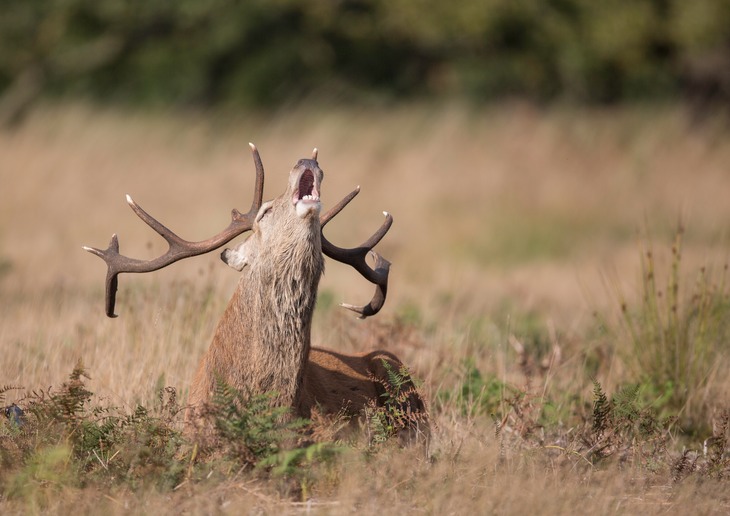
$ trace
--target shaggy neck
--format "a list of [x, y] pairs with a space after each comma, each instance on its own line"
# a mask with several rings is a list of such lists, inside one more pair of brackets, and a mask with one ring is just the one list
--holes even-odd
[[243, 360], [246, 378], [240, 380], [254, 394], [275, 391], [277, 404], [284, 406], [293, 406], [297, 402], [304, 367], [309, 355], [312, 319], [319, 281], [323, 270], [323, 261], [319, 239], [313, 242], [306, 242], [289, 252], [272, 256], [243, 277], [233, 301], [237, 329], [227, 333], [236, 340], [228, 343]]

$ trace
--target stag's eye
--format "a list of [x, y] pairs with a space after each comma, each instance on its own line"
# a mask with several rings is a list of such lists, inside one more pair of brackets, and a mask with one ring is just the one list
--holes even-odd
[[257, 223], [261, 221], [264, 217], [272, 211], [273, 206], [273, 202], [269, 201], [269, 202], [264, 203], [259, 210], [256, 219], [255, 219]]

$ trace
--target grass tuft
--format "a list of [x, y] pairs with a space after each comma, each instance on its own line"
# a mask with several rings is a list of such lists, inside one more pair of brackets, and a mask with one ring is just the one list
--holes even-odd
[[620, 301], [622, 326], [630, 344], [626, 359], [640, 380], [651, 389], [659, 407], [680, 414], [688, 426], [694, 426], [709, 419], [708, 392], [717, 387], [712, 383], [717, 380], [720, 371], [726, 370], [730, 339], [730, 299], [726, 280], [727, 266], [717, 276], [707, 267], [701, 267], [692, 286], [686, 286], [682, 273], [682, 251], [684, 228], [680, 225], [675, 232], [668, 272], [664, 281], [659, 280], [660, 273], [655, 254], [651, 247], [642, 253], [641, 266], [642, 270], [641, 299], [634, 307], [624, 299]]

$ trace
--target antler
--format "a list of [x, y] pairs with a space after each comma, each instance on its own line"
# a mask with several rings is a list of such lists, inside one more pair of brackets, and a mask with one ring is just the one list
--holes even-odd
[[254, 144], [250, 143], [256, 171], [254, 198], [250, 209], [245, 215], [233, 208], [230, 225], [220, 233], [206, 240], [195, 242], [191, 242], [181, 238], [146, 212], [127, 195], [127, 202], [136, 214], [167, 241], [169, 248], [165, 254], [149, 261], [132, 258], [119, 254], [119, 244], [117, 234], [113, 235], [108, 248], [104, 250], [84, 246], [83, 249], [100, 257], [107, 263], [108, 268], [106, 280], [106, 313], [108, 317], [114, 317], [115, 299], [118, 283], [118, 274], [123, 273], [139, 273], [155, 271], [182, 259], [206, 253], [218, 248], [244, 232], [252, 229], [255, 218], [262, 204], [264, 177], [264, 170], [260, 156]]
[[[322, 250], [325, 255], [340, 262], [350, 265], [369, 281], [377, 286], [374, 296], [368, 304], [363, 306], [358, 306], [342, 303], [343, 307], [358, 313], [361, 319], [374, 315], [383, 307], [387, 293], [387, 286], [389, 270], [391, 263], [376, 252], [372, 250], [389, 230], [393, 221], [392, 215], [384, 211], [385, 220], [379, 229], [368, 239], [359, 246], [351, 249], [340, 248], [328, 241], [322, 232]], [[320, 224], [322, 228], [348, 204], [361, 191], [359, 186], [349, 194], [320, 218]], [[365, 259], [369, 253], [375, 260], [374, 268], [369, 267]]]

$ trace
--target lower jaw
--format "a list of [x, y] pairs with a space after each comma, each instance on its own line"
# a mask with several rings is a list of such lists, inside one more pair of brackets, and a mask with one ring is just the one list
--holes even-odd
[[311, 214], [317, 215], [318, 216], [321, 210], [321, 202], [299, 200], [296, 204], [296, 210], [297, 214], [300, 218], [304, 218]]

